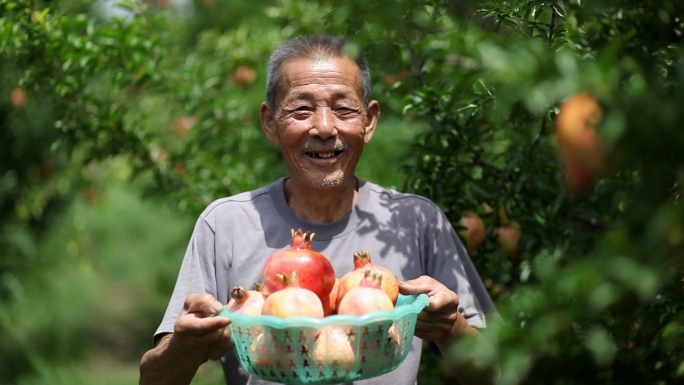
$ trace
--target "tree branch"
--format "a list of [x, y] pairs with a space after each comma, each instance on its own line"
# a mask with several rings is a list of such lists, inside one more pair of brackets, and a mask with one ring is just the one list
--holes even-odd
[[507, 182], [512, 181], [511, 177], [506, 175], [504, 171], [500, 168], [480, 158], [480, 154], [476, 152], [473, 159], [472, 164], [478, 165], [491, 170], [496, 176], [498, 178], [503, 181]]
[[596, 218], [591, 218], [575, 212], [569, 211], [567, 214], [569, 217], [580, 221], [591, 225], [602, 229], [605, 229], [609, 227], [609, 224], [602, 221]]
[[538, 135], [531, 144], [529, 149], [528, 150], [528, 155], [531, 155], [534, 150], [538, 144], [545, 130], [546, 122], [546, 116], [545, 114], [542, 118], [541, 126]]
[[407, 48], [409, 50], [412, 60], [413, 69], [415, 73], [418, 77], [419, 81], [422, 86], [425, 86], [426, 84], [423, 74], [421, 69], [420, 62], [415, 52], [415, 50], [408, 36], [405, 36], [404, 38], [406, 42]]
[[[549, 26], [548, 43], [551, 48], [553, 45], [553, 35], [555, 24], [555, 22], [556, 12], [552, 5], [551, 8], [551, 21]], [[556, 2], [552, 3], [556, 5]]]

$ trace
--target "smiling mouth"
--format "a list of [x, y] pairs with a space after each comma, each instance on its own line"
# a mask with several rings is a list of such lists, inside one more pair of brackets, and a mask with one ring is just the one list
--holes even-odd
[[330, 151], [328, 152], [305, 152], [305, 155], [312, 158], [317, 159], [328, 159], [336, 157], [340, 155], [343, 151]]

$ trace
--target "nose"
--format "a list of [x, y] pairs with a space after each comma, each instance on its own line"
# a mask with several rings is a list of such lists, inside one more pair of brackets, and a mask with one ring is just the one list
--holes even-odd
[[337, 132], [335, 118], [334, 114], [330, 108], [326, 107], [318, 107], [315, 111], [312, 123], [314, 123], [310, 131], [310, 135], [314, 136], [319, 137], [324, 140], [328, 138], [336, 136]]

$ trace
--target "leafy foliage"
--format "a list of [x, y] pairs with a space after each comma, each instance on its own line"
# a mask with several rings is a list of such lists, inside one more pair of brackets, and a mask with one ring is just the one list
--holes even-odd
[[[478, 249], [476, 264], [506, 324], [492, 323], [485, 332], [491, 345], [461, 342], [447, 358], [450, 363], [475, 354], [483, 362], [500, 362], [500, 384], [590, 384], [679, 383], [684, 375], [683, 265], [684, 215], [679, 196], [684, 176], [684, 117], [683, 6], [680, 2], [492, 0], [488, 1], [405, 0], [349, 1], [197, 2], [179, 8], [128, 1], [118, 5], [124, 17], [109, 17], [87, 4], [1, 0], [0, 47], [4, 90], [19, 88], [29, 94], [23, 105], [3, 99], [0, 133], [15, 151], [1, 154], [0, 199], [4, 232], [24, 224], [31, 231], [75, 191], [96, 197], [104, 163], [124, 160], [117, 172], [144, 191], [161, 196], [180, 211], [196, 213], [214, 198], [253, 188], [285, 173], [278, 157], [260, 133], [258, 111], [268, 54], [284, 39], [306, 33], [342, 34], [368, 54], [373, 72], [373, 92], [383, 107], [383, 119], [403, 119], [411, 127], [421, 127], [405, 165], [406, 189], [429, 197], [442, 207], [456, 227], [463, 211], [479, 212], [487, 227], [487, 239]], [[584, 90], [596, 96], [606, 113], [597, 130], [609, 153], [603, 174], [580, 195], [565, 187], [567, 166], [558, 155], [555, 121], [562, 100]], [[504, 255], [496, 236], [498, 227], [515, 220], [523, 231], [516, 257]], [[5, 292], [11, 275], [27, 268], [19, 241], [0, 268]]]

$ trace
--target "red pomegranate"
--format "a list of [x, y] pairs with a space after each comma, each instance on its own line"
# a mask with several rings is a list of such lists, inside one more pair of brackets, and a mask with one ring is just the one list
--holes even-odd
[[231, 76], [231, 80], [237, 85], [244, 89], [248, 89], [255, 80], [257, 75], [255, 70], [245, 65], [240, 65]]
[[464, 239], [466, 249], [471, 256], [475, 256], [478, 255], [477, 247], [485, 240], [486, 235], [486, 231], [484, 223], [480, 217], [476, 214], [471, 212], [462, 213], [459, 225], [466, 228], [458, 231], [459, 235]]
[[345, 274], [340, 281], [337, 296], [337, 308], [343, 297], [351, 290], [359, 285], [367, 271], [371, 271], [379, 274], [382, 278], [381, 288], [389, 297], [394, 305], [398, 297], [399, 287], [398, 281], [394, 275], [388, 270], [372, 263], [371, 258], [368, 251], [356, 251], [353, 255], [354, 270]]
[[283, 280], [279, 278], [279, 274], [287, 276], [293, 272], [297, 272], [299, 286], [312, 291], [323, 301], [331, 292], [335, 284], [335, 275], [333, 267], [329, 260], [322, 254], [311, 249], [311, 242], [315, 233], [304, 232], [299, 228], [297, 231], [292, 230], [291, 247], [279, 250], [272, 254], [267, 260], [262, 271], [262, 278], [265, 289], [265, 294], [268, 295], [284, 288]]
[[297, 272], [293, 272], [288, 276], [280, 275], [284, 288], [272, 293], [266, 297], [262, 310], [262, 315], [270, 315], [281, 318], [286, 318], [298, 316], [305, 316], [317, 318], [323, 318], [324, 316], [322, 303], [316, 294], [310, 290], [300, 287], [298, 283]]
[[384, 310], [388, 311], [394, 309], [394, 303], [390, 298], [381, 288], [383, 277], [379, 274], [370, 270], [366, 270], [363, 278], [357, 287], [350, 290], [346, 294], [341, 300], [337, 309], [338, 314], [357, 315], [362, 315], [370, 312]]
[[519, 240], [521, 236], [521, 229], [519, 223], [512, 221], [507, 224], [500, 226], [497, 230], [498, 241], [500, 245], [502, 253], [503, 253], [507, 256], [510, 261], [516, 258], [519, 245]]
[[321, 299], [323, 306], [325, 316], [331, 315], [336, 313], [337, 297], [338, 290], [340, 279], [335, 277], [335, 283], [333, 288], [328, 296]]
[[591, 184], [594, 177], [593, 173], [585, 166], [580, 162], [573, 160], [566, 160], [564, 167], [565, 173], [563, 182], [569, 191], [576, 196], [579, 196], [584, 193]]
[[226, 311], [240, 313], [252, 316], [256, 316], [260, 315], [266, 297], [259, 291], [255, 290], [248, 290], [242, 286], [236, 286], [231, 291], [231, 298], [226, 307]]
[[19, 87], [18, 87], [14, 89], [13, 89], [10, 96], [11, 103], [16, 107], [21, 107], [26, 103], [27, 97], [27, 93], [23, 88]]

